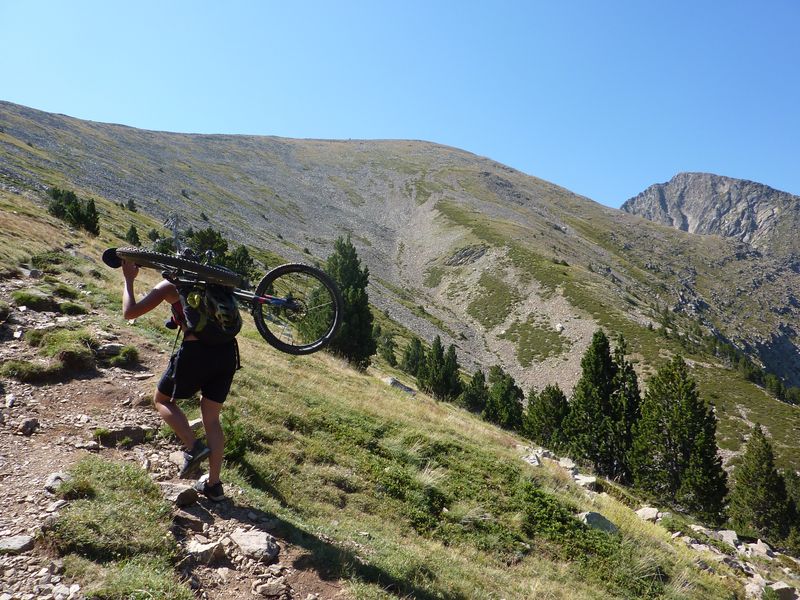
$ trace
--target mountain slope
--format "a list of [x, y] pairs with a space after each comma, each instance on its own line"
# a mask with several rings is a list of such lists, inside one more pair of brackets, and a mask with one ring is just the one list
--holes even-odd
[[[0, 102], [0, 186], [40, 193], [49, 185], [59, 185], [118, 203], [134, 199], [140, 210], [161, 219], [178, 212], [185, 226], [205, 227], [201, 212], [230, 238], [293, 259], [326, 258], [337, 235], [350, 234], [371, 274], [370, 300], [390, 316], [429, 341], [436, 335], [457, 346], [460, 361], [470, 370], [501, 363], [525, 389], [556, 382], [569, 392], [580, 370], [580, 358], [597, 326], [624, 333], [645, 375], [673, 352], [696, 353], [701, 385], [738, 391], [724, 396], [730, 403], [731, 420], [722, 437], [738, 447], [737, 405], [759, 405], [762, 392], [752, 386], [740, 386], [738, 376], [699, 349], [701, 333], [731, 341], [790, 384], [800, 385], [800, 353], [796, 325], [800, 316], [800, 271], [789, 257], [766, 255], [739, 240], [690, 235], [598, 204], [555, 185], [460, 150], [426, 142], [290, 140], [270, 137], [186, 135], [137, 130], [128, 127], [88, 122]], [[112, 232], [123, 238], [125, 227], [111, 223]]]

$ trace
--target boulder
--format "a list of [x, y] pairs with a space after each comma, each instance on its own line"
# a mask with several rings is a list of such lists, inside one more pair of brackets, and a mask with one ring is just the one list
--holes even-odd
[[732, 530], [719, 530], [717, 534], [718, 539], [730, 545], [734, 548], [738, 548], [739, 544], [740, 544], [738, 536], [736, 532]]
[[771, 590], [779, 600], [796, 600], [797, 598], [796, 589], [784, 582], [780, 581], [767, 585], [766, 587]]
[[533, 466], [538, 467], [541, 465], [540, 457], [536, 453], [532, 453], [523, 457], [523, 461]]
[[184, 484], [180, 484], [168, 482], [159, 482], [159, 485], [165, 498], [170, 502], [180, 507], [191, 505], [197, 501], [198, 497], [198, 492], [191, 486]]
[[18, 430], [22, 435], [27, 436], [31, 436], [39, 427], [39, 423], [38, 419], [34, 418], [23, 418], [23, 419], [18, 428]]
[[598, 491], [597, 479], [595, 476], [591, 476], [579, 474], [574, 476], [575, 482], [580, 486], [584, 488], [593, 491]]
[[231, 538], [236, 544], [244, 555], [254, 560], [267, 564], [271, 563], [278, 556], [280, 549], [274, 537], [265, 532], [256, 530], [248, 531], [238, 528], [231, 534]]
[[196, 562], [208, 565], [225, 557], [225, 551], [223, 545], [218, 541], [205, 544], [195, 540], [190, 540], [186, 546], [186, 553]]
[[71, 480], [71, 476], [67, 473], [63, 472], [56, 472], [49, 474], [45, 482], [44, 489], [48, 492], [55, 494], [64, 482]]
[[645, 506], [636, 511], [637, 516], [641, 519], [646, 521], [655, 522], [659, 516], [659, 512], [657, 508]]
[[578, 514], [577, 516], [580, 521], [592, 528], [611, 533], [616, 533], [618, 530], [617, 526], [610, 521], [605, 517], [599, 513], [591, 511]]
[[97, 348], [96, 353], [98, 357], [103, 358], [110, 358], [119, 355], [123, 349], [125, 345], [118, 343], [114, 342], [110, 342], [101, 345]]
[[10, 537], [0, 538], [0, 555], [5, 554], [18, 554], [32, 549], [34, 545], [34, 538], [26, 535], [19, 535]]
[[567, 457], [564, 457], [558, 460], [559, 464], [562, 468], [569, 470], [576, 468], [576, 463], [575, 465], [574, 461]]

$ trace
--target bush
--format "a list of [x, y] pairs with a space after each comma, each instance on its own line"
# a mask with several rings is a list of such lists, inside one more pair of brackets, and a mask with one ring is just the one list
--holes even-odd
[[98, 235], [100, 230], [99, 225], [99, 216], [93, 199], [84, 201], [77, 197], [73, 191], [63, 190], [54, 187], [47, 192], [51, 199], [48, 205], [48, 213], [66, 222], [75, 227], [81, 228], [94, 235]]
[[0, 301], [0, 322], [4, 322], [8, 317], [10, 313], [10, 305], [4, 301]]

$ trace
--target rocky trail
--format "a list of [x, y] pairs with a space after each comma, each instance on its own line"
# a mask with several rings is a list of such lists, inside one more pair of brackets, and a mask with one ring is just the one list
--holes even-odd
[[[26, 384], [10, 379], [0, 380], [0, 525], [0, 600], [78, 600], [85, 597], [80, 585], [63, 577], [63, 563], [42, 545], [36, 535], [68, 504], [55, 494], [68, 468], [91, 452], [110, 459], [129, 461], [147, 470], [174, 508], [173, 532], [182, 552], [177, 568], [199, 598], [227, 600], [254, 597], [288, 600], [321, 600], [343, 596], [337, 581], [325, 581], [310, 564], [306, 551], [287, 542], [280, 534], [292, 527], [271, 515], [248, 506], [235, 486], [226, 485], [226, 499], [218, 504], [199, 497], [188, 480], [177, 479], [181, 451], [177, 441], [157, 435], [162, 422], [151, 406], [151, 397], [168, 353], [133, 337], [133, 332], [101, 330], [93, 316], [68, 317], [14, 307], [0, 329], [0, 364], [13, 359], [30, 358], [35, 354], [23, 337], [26, 331], [77, 323], [93, 332], [102, 345], [95, 351], [112, 353], [126, 343], [139, 345], [139, 365], [133, 370], [101, 366], [57, 384]], [[0, 300], [8, 301], [10, 291], [28, 285], [22, 280], [0, 281]]]

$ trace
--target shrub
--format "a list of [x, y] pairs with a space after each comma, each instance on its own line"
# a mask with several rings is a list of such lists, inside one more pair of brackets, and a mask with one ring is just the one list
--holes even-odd
[[10, 313], [10, 305], [4, 301], [0, 301], [0, 322], [5, 321]]
[[99, 235], [99, 219], [94, 200], [83, 201], [72, 191], [64, 190], [54, 187], [49, 190], [48, 194], [51, 199], [48, 205], [48, 213], [66, 222], [75, 227], [82, 228], [94, 235]]

